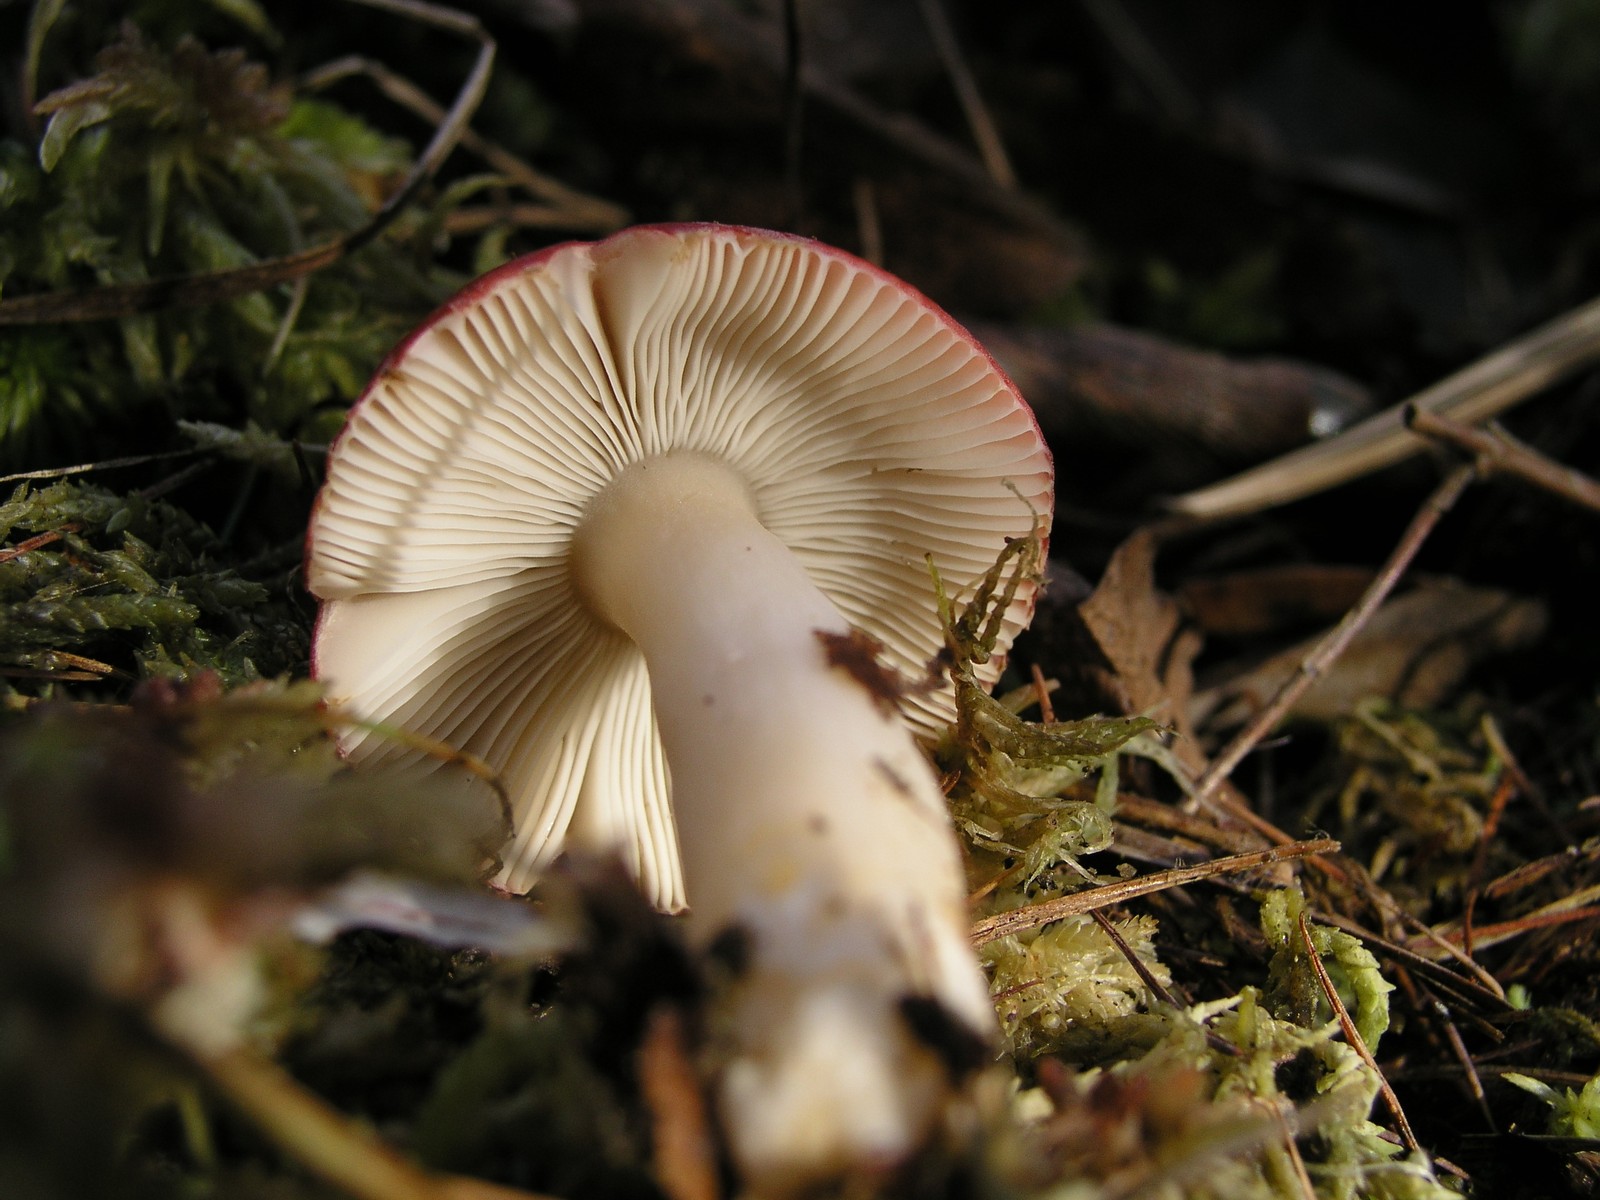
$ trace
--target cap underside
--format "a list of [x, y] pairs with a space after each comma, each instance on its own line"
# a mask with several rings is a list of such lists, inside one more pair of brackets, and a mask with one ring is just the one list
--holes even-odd
[[[881, 640], [890, 663], [917, 677], [942, 643], [925, 556], [931, 554], [952, 594], [970, 587], [992, 564], [1002, 545], [1051, 512], [1051, 467], [1031, 415], [980, 349], [914, 291], [850, 258], [804, 240], [713, 227], [636, 230], [596, 244], [568, 246], [502, 270], [436, 317], [375, 380], [335, 449], [312, 529], [307, 581], [326, 605], [316, 644], [316, 671], [356, 714], [416, 729], [480, 756], [498, 771], [512, 797], [518, 831], [506, 854], [504, 883], [523, 888], [566, 838], [619, 846], [656, 903], [677, 908], [684, 897], [643, 657], [582, 609], [567, 574], [567, 544], [590, 498], [631, 461], [675, 449], [713, 455], [744, 475], [764, 525], [786, 543], [850, 622]], [[925, 736], [951, 719], [948, 693], [908, 698], [907, 718]], [[351, 753], [398, 752], [380, 732], [351, 734]], [[1031, 592], [1013, 603], [1000, 638], [1002, 650], [1028, 617]]]

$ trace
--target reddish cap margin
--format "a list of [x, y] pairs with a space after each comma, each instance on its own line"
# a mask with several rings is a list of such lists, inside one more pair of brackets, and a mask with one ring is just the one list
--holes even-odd
[[[386, 355], [363, 390], [349, 408], [343, 427], [330, 445], [326, 463], [334, 463], [355, 415], [386, 375], [406, 356], [415, 341], [442, 318], [469, 307], [507, 280], [530, 272], [558, 253], [576, 247], [613, 252], [630, 239], [649, 234], [728, 233], [758, 241], [794, 242], [830, 257], [903, 292], [944, 321], [953, 333], [969, 344], [1002, 382], [1032, 423], [1047, 464], [1054, 475], [1053, 453], [1039, 426], [1036, 415], [1010, 377], [983, 344], [943, 308], [911, 284], [861, 257], [804, 235], [744, 225], [713, 222], [669, 222], [632, 226], [592, 242], [573, 240], [556, 243], [508, 261], [468, 283], [414, 327]], [[308, 579], [316, 514], [321, 505], [323, 491], [319, 488], [310, 512], [302, 560], [302, 577]], [[312, 678], [318, 677], [317, 658], [325, 608], [320, 606], [311, 642], [310, 669]], [[1039, 589], [1032, 587], [1025, 598], [1030, 621]], [[1041, 552], [1048, 554], [1049, 534], [1041, 540]]]

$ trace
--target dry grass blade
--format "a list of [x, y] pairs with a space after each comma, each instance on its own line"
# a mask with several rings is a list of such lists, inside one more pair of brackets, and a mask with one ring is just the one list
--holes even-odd
[[1414, 948], [1394, 942], [1337, 913], [1317, 911], [1312, 914], [1318, 922], [1335, 927], [1358, 938], [1375, 953], [1404, 969], [1427, 978], [1436, 989], [1449, 995], [1458, 1003], [1500, 1014], [1511, 1012], [1501, 987], [1491, 975], [1436, 935], [1429, 943], [1440, 949], [1440, 958], [1452, 957], [1474, 976], [1470, 980], [1454, 972], [1440, 961], [1420, 953]]
[[[1113, 944], [1157, 1001], [1170, 1008], [1181, 1007], [1179, 1000], [1155, 974], [1116, 927], [1113, 922], [1097, 909], [1089, 913], [1101, 931]], [[1243, 1053], [1239, 1047], [1207, 1028], [1205, 1035], [1208, 1044], [1214, 1051], [1232, 1057], [1242, 1057]]]
[[359, 728], [373, 731], [437, 760], [458, 766], [487, 785], [496, 796], [504, 822], [508, 828], [514, 824], [513, 809], [508, 790], [497, 772], [481, 758], [443, 741], [403, 727], [361, 719], [335, 706], [326, 706], [323, 711], [326, 726], [330, 731], [337, 728]]
[[1480, 1075], [1458, 1027], [1445, 1004], [1435, 999], [1430, 1002], [1434, 1013], [1442, 1025], [1453, 1054], [1462, 1067], [1467, 1079], [1468, 1087], [1489, 1131], [1497, 1133], [1497, 1126], [1490, 1108]]
[[[1523, 917], [1478, 927], [1474, 934], [1474, 944], [1479, 949], [1488, 948], [1535, 930], [1580, 921], [1600, 919], [1600, 903], [1577, 908], [1569, 908], [1570, 898], [1545, 907]], [[1445, 939], [1453, 945], [1463, 941], [1463, 931], [1457, 930], [1444, 935]]]
[[882, 223], [873, 182], [865, 177], [859, 177], [853, 182], [851, 196], [856, 219], [857, 235], [861, 258], [881, 268], [884, 264], [884, 239]]
[[414, 198], [458, 143], [487, 88], [496, 48], [494, 41], [474, 16], [417, 0], [351, 0], [356, 3], [402, 15], [475, 40], [480, 45], [477, 58], [454, 102], [407, 176], [366, 225], [349, 234], [298, 253], [227, 270], [83, 290], [59, 291], [0, 299], [0, 325], [93, 321], [127, 317], [171, 307], [214, 304], [293, 281], [328, 267], [375, 240]]
[[[438, 761], [457, 766], [484, 783], [496, 796], [503, 818], [508, 826], [512, 823], [509, 793], [497, 772], [481, 758], [441, 740], [402, 727], [360, 718], [335, 705], [324, 704], [319, 711], [323, 727], [330, 732], [343, 728], [357, 728], [374, 732]], [[303, 711], [300, 703], [294, 699], [260, 695], [247, 698], [237, 697], [231, 703], [235, 712], [280, 713], [289, 716], [299, 715]]]
[[[1078, 230], [1064, 222], [1054, 207], [1023, 191], [999, 186], [979, 158], [911, 114], [883, 108], [865, 93], [813, 61], [793, 62], [795, 87], [807, 103], [822, 107], [913, 161], [933, 169], [943, 179], [962, 188], [973, 202], [1041, 235], [1073, 253], [1081, 252], [1084, 244]], [[782, 81], [796, 39], [785, 35], [784, 21], [753, 13], [749, 6], [726, 0], [675, 0], [670, 5], [654, 0], [591, 0], [583, 6], [586, 20], [616, 22], [634, 30], [653, 28], [694, 47], [694, 57], [740, 62]]]
[[996, 185], [1009, 190], [1017, 188], [1018, 180], [995, 123], [962, 54], [959, 41], [940, 0], [917, 0], [922, 18], [952, 84], [986, 169]]
[[1152, 1200], [1179, 1194], [1184, 1185], [1201, 1180], [1220, 1160], [1255, 1153], [1272, 1143], [1296, 1137], [1300, 1132], [1315, 1128], [1331, 1106], [1326, 1098], [1315, 1100], [1301, 1108], [1255, 1105], [1263, 1114], [1208, 1125], [1185, 1138], [1179, 1139], [1167, 1148], [1160, 1166], [1123, 1186], [1108, 1187], [1095, 1194], [1103, 1200]]
[[583, 223], [574, 220], [569, 211], [556, 206], [532, 202], [491, 202], [453, 209], [443, 217], [442, 228], [450, 235], [474, 235], [499, 227], [546, 230], [571, 230], [584, 227]]
[[1274, 1115], [1282, 1129], [1281, 1145], [1288, 1160], [1301, 1196], [1307, 1200], [1316, 1200], [1316, 1190], [1296, 1141], [1295, 1133], [1282, 1109], [1274, 1109]]
[[1357, 1053], [1378, 1079], [1381, 1092], [1390, 1110], [1403, 1143], [1410, 1152], [1416, 1154], [1421, 1150], [1398, 1098], [1377, 1064], [1338, 993], [1314, 944], [1306, 917], [1303, 911], [1298, 918], [1298, 929], [1304, 948], [1326, 998], [1335, 1013], [1346, 1041]]
[[[1386, 928], [1404, 927], [1413, 931], [1419, 944], [1431, 945], [1440, 952], [1440, 956], [1451, 958], [1472, 975], [1486, 992], [1503, 1005], [1506, 995], [1498, 980], [1478, 963], [1459, 946], [1449, 940], [1399, 903], [1390, 893], [1381, 887], [1363, 869], [1358, 869], [1346, 874], [1360, 890], [1364, 897], [1387, 923]], [[1352, 926], [1349, 931], [1367, 939], [1366, 934]]]
[[0, 667], [0, 674], [8, 678], [34, 679], [79, 682], [95, 681], [124, 674], [112, 665], [93, 658], [58, 649], [45, 652], [37, 666], [32, 667], [12, 666]]
[[1084, 914], [1143, 895], [1215, 877], [1253, 870], [1278, 863], [1310, 856], [1336, 852], [1340, 848], [1337, 841], [1325, 838], [1293, 843], [1262, 851], [1221, 858], [1190, 868], [1179, 868], [1136, 879], [1114, 882], [1040, 903], [1004, 912], [977, 922], [970, 933], [973, 944], [979, 946], [999, 938], [1037, 928], [1065, 917]]
[[1083, 0], [1081, 7], [1125, 69], [1168, 121], [1179, 128], [1193, 128], [1201, 122], [1204, 114], [1198, 101], [1168, 63], [1162, 53], [1127, 9], [1115, 0]]
[[192, 457], [208, 453], [207, 447], [190, 448], [127, 456], [68, 466], [18, 472], [0, 476], [0, 484], [38, 480], [51, 480], [76, 475], [133, 466], [139, 466], [154, 462], [178, 458]]
[[1481, 893], [1481, 881], [1490, 847], [1493, 843], [1506, 808], [1517, 787], [1514, 774], [1507, 772], [1502, 775], [1493, 793], [1468, 873], [1466, 891], [1462, 917], [1464, 935], [1463, 948], [1470, 957], [1474, 952], [1474, 916]]
[[1177, 1001], [1170, 991], [1155, 975], [1103, 912], [1096, 909], [1089, 913], [1101, 930], [1128, 962], [1148, 990], [1162, 1003], [1169, 1006], [1176, 1006]]
[[1167, 506], [1184, 517], [1212, 520], [1262, 511], [1366, 475], [1421, 451], [1428, 441], [1405, 427], [1404, 414], [1408, 408], [1434, 412], [1468, 424], [1484, 421], [1526, 399], [1600, 355], [1600, 302], [1598, 298], [1511, 342], [1416, 395], [1330, 439], [1303, 448], [1218, 483], [1171, 499]]

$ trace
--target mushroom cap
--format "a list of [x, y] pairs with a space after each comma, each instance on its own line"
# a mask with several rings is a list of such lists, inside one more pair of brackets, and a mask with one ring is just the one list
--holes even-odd
[[[944, 642], [925, 556], [931, 555], [952, 597], [969, 589], [992, 565], [1003, 544], [1051, 515], [1053, 466], [1032, 414], [1007, 377], [970, 335], [912, 287], [855, 257], [805, 238], [740, 227], [698, 224], [637, 227], [592, 244], [566, 243], [509, 263], [467, 286], [394, 351], [356, 404], [333, 450], [311, 522], [305, 566], [309, 588], [323, 603], [313, 650], [313, 673], [328, 682], [331, 699], [370, 721], [405, 726], [481, 757], [497, 771], [512, 800], [515, 829], [499, 881], [522, 891], [568, 839], [618, 847], [649, 899], [670, 910], [685, 902], [668, 786], [644, 661], [634, 644], [586, 610], [568, 573], [569, 543], [592, 497], [629, 464], [654, 454], [685, 450], [715, 457], [744, 476], [763, 525], [785, 543], [852, 626], [881, 641], [883, 662], [919, 679]], [[918, 736], [936, 736], [954, 717], [949, 685], [903, 699], [906, 718]], [[982, 682], [992, 683], [1034, 604], [1027, 584], [1010, 604]], [[369, 727], [348, 732], [342, 746], [355, 757], [404, 753], [396, 740]]]

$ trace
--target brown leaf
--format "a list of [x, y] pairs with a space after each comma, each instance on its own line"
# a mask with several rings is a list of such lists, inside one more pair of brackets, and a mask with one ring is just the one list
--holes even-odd
[[[1157, 544], [1152, 530], [1142, 529], [1130, 536], [1115, 552], [1093, 594], [1077, 608], [1084, 630], [1098, 647], [1107, 665], [1084, 668], [1108, 701], [1122, 713], [1147, 715], [1178, 730], [1171, 744], [1172, 753], [1191, 779], [1199, 778], [1210, 762], [1189, 727], [1187, 716], [1194, 684], [1192, 665], [1203, 643], [1198, 632], [1183, 625], [1177, 602], [1155, 588], [1154, 563]], [[1226, 781], [1220, 786], [1226, 804], [1238, 809], [1249, 808], [1246, 798]], [[1265, 845], [1251, 834], [1252, 844]]]
[[1079, 617], [1109, 667], [1096, 668], [1100, 689], [1122, 714], [1144, 714], [1168, 725], [1180, 719], [1185, 709], [1192, 681], [1190, 666], [1200, 644], [1192, 632], [1180, 630], [1180, 612], [1175, 600], [1157, 590], [1154, 581], [1155, 540], [1149, 529], [1135, 532], [1117, 549], [1093, 594], [1077, 608]]

